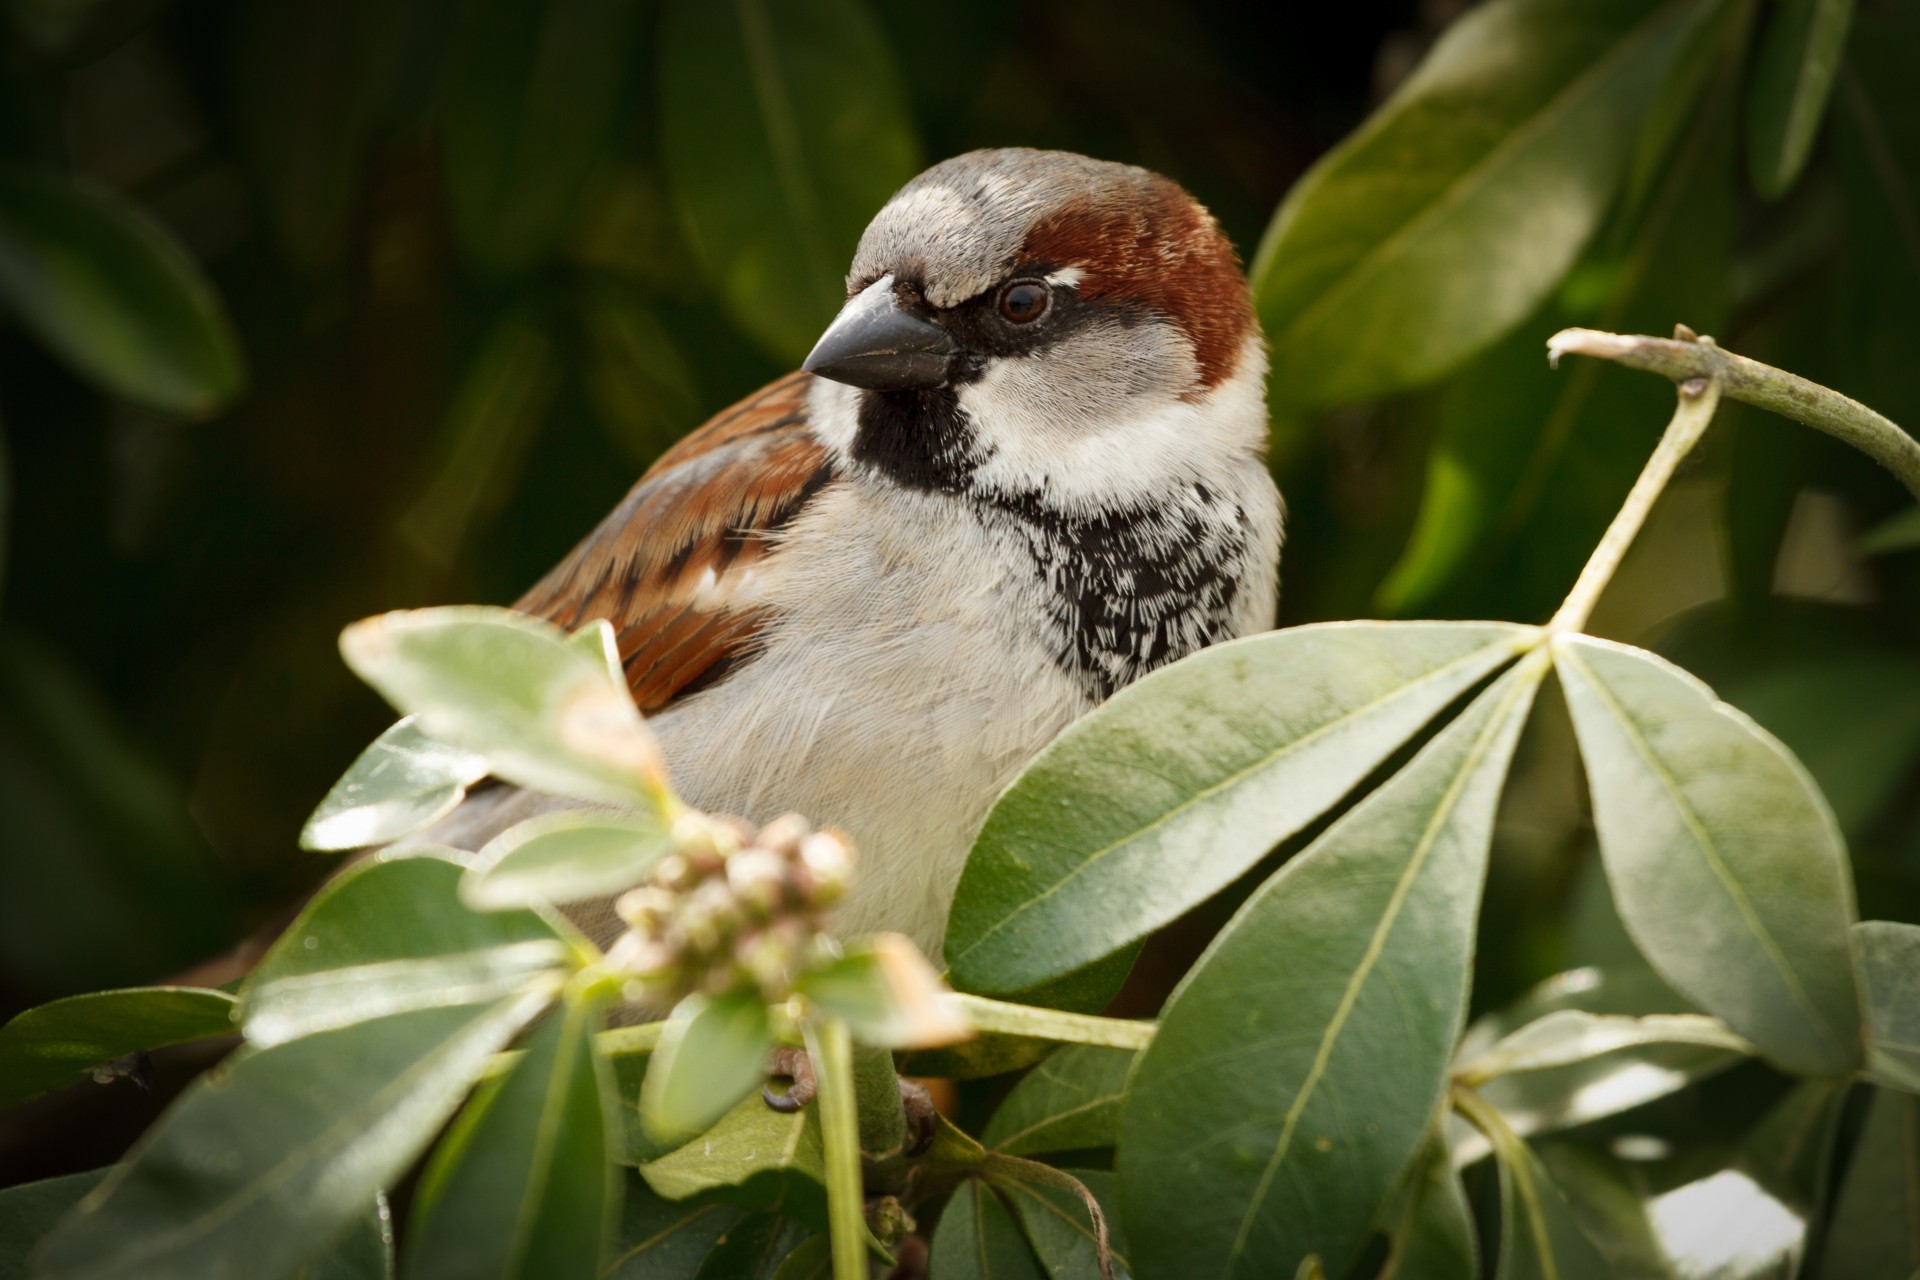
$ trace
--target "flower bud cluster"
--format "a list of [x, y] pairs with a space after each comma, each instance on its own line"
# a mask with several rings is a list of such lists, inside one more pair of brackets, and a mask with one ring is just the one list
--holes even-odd
[[664, 1008], [690, 993], [721, 994], [756, 988], [769, 1003], [787, 999], [804, 972], [834, 954], [822, 937], [827, 912], [844, 898], [852, 880], [853, 848], [832, 830], [814, 831], [800, 815], [788, 814], [756, 831], [737, 820], [690, 814], [675, 831], [675, 850], [657, 863], [646, 881], [617, 900], [615, 909], [629, 927], [608, 952], [608, 961], [629, 975], [629, 999]]

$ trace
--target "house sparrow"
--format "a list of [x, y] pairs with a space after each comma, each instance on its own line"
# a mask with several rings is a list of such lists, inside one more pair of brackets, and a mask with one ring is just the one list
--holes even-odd
[[[620, 505], [516, 607], [570, 628], [610, 618], [635, 699], [657, 733], [679, 792], [695, 807], [763, 821], [790, 810], [846, 831], [860, 852], [856, 889], [839, 916], [844, 932], [902, 931], [938, 958], [949, 903], [970, 846], [997, 795], [1060, 730], [1125, 684], [1214, 642], [1270, 627], [1274, 614], [1282, 503], [1264, 464], [1266, 353], [1235, 253], [1212, 217], [1174, 182], [1142, 169], [1055, 151], [979, 150], [934, 166], [899, 191], [866, 228], [847, 279], [848, 300], [801, 368], [714, 418], [659, 458]], [[560, 800], [499, 786], [477, 794], [427, 838], [470, 848]]]

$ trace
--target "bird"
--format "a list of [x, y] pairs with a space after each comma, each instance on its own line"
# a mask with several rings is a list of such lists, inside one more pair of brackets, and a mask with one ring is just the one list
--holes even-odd
[[[1212, 644], [1273, 626], [1284, 508], [1267, 466], [1266, 350], [1240, 260], [1213, 216], [1173, 180], [1139, 167], [1057, 151], [1011, 148], [974, 151], [936, 164], [903, 186], [875, 215], [852, 256], [844, 305], [798, 369], [719, 414], [666, 451], [606, 518], [514, 607], [567, 628], [609, 619], [628, 682], [687, 804], [759, 822], [790, 811], [845, 832], [858, 851], [857, 880], [837, 920], [841, 933], [901, 932], [938, 959], [949, 906], [969, 849], [996, 798], [1061, 730], [1136, 679]], [[500, 785], [476, 793], [425, 838], [472, 850], [517, 821], [572, 802]], [[588, 932], [618, 931], [604, 903]]]

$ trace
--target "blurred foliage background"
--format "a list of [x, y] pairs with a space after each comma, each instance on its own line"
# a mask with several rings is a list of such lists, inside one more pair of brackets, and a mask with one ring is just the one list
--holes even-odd
[[[1388, 98], [1464, 5], [1451, 0], [1287, 9], [1223, 1], [928, 5], [876, 0], [613, 3], [600, 0], [4, 0], [0, 20], [0, 1017], [45, 998], [175, 973], [276, 919], [330, 864], [294, 851], [300, 820], [389, 714], [339, 663], [333, 640], [345, 621], [393, 607], [512, 599], [587, 530], [670, 441], [797, 361], [838, 304], [845, 261], [873, 210], [927, 162], [982, 145], [1060, 146], [1169, 173], [1212, 207], [1249, 261], [1295, 180]], [[1486, 251], [1431, 263], [1450, 311], [1410, 336], [1384, 315], [1297, 333], [1278, 285], [1261, 293], [1276, 342], [1274, 466], [1291, 508], [1280, 621], [1376, 616], [1545, 619], [1659, 435], [1672, 395], [1660, 380], [1606, 366], [1547, 368], [1543, 340], [1567, 323], [1664, 333], [1677, 320], [1920, 425], [1920, 3], [1862, 0], [1803, 166], [1764, 147], [1769, 21], [1800, 6], [1675, 1], [1688, 20], [1666, 75], [1620, 90], [1617, 129], [1546, 137], [1555, 154], [1613, 156], [1551, 278], [1509, 315], [1530, 244], [1493, 220], [1477, 231]], [[1795, 426], [1731, 407], [1606, 596], [1594, 629], [1669, 652], [1794, 746], [1835, 803], [1854, 852], [1864, 916], [1920, 920], [1920, 544], [1899, 486], [1854, 452]], [[1480, 957], [1481, 1002], [1623, 947], [1594, 866], [1563, 714], [1532, 729], [1508, 795]], [[1426, 342], [1433, 358], [1379, 368]]]

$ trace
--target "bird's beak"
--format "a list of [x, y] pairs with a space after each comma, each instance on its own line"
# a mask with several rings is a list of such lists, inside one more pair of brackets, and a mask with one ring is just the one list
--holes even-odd
[[944, 328], [902, 310], [897, 304], [891, 275], [881, 278], [848, 301], [801, 366], [804, 371], [861, 388], [876, 390], [929, 389], [947, 384], [958, 347]]

